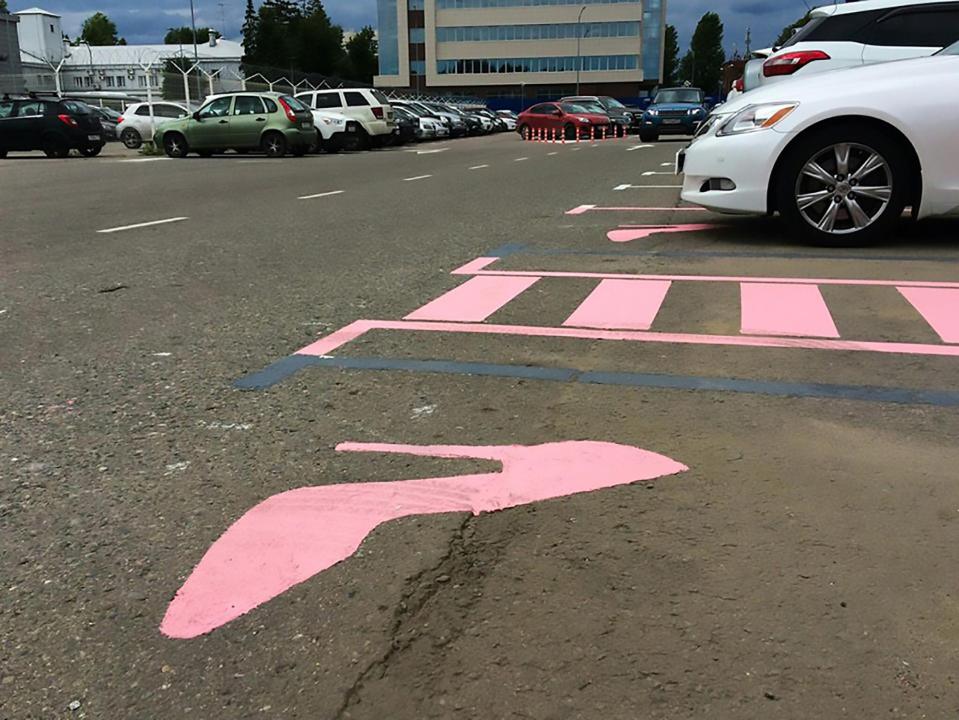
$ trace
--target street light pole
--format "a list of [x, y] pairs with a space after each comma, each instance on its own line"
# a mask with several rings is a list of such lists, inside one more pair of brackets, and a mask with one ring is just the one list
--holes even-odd
[[579, 12], [577, 22], [577, 54], [576, 77], [576, 95], [578, 96], [580, 92], [580, 75], [582, 67], [581, 45], [582, 31], [581, 20], [584, 12], [587, 6], [583, 5]]
[[[197, 37], [194, 4], [194, 0], [190, 0], [191, 25], [192, 31], [194, 54], [194, 60], [197, 65], [199, 64], [197, 41]], [[198, 98], [203, 96], [200, 86], [200, 78], [198, 73], [197, 80], [197, 86]]]

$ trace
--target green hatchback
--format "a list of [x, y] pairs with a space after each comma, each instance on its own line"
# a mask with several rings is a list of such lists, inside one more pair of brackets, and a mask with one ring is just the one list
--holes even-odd
[[283, 157], [288, 151], [297, 156], [303, 156], [315, 141], [316, 137], [311, 111], [299, 101], [288, 95], [264, 92], [239, 92], [210, 96], [201, 108], [190, 116], [165, 123], [155, 131], [154, 142], [173, 158], [182, 158], [194, 151], [203, 158], [231, 149], [241, 152], [260, 150], [270, 157]]

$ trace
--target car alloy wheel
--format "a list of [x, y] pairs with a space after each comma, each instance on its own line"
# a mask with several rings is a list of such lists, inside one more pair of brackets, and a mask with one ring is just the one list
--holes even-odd
[[816, 152], [803, 166], [795, 184], [795, 201], [800, 214], [805, 221], [821, 232], [838, 235], [860, 232], [872, 225], [885, 211], [893, 194], [893, 175], [890, 165], [880, 153], [868, 146], [856, 143], [836, 143]]
[[272, 158], [279, 158], [286, 154], [286, 141], [283, 135], [277, 132], [272, 132], [263, 137], [262, 144], [262, 148], [267, 157]]
[[167, 133], [163, 138], [163, 142], [164, 150], [168, 157], [175, 158], [182, 158], [186, 156], [188, 152], [188, 147], [185, 139], [179, 133]]
[[121, 134], [120, 139], [126, 148], [133, 150], [140, 148], [142, 144], [142, 139], [138, 131], [131, 128], [127, 128]]

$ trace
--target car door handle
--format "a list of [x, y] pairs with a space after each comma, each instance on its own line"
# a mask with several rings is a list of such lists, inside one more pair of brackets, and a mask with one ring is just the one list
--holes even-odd
[[257, 119], [256, 117], [256, 122], [266, 122], [266, 118], [262, 117], [258, 117]]
[[217, 123], [220, 124], [228, 124], [229, 121], [227, 120], [221, 120]]

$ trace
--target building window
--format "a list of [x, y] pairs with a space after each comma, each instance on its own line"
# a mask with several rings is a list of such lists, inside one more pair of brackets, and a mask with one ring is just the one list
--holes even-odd
[[422, 76], [426, 75], [426, 66], [425, 61], [420, 60], [416, 61], [411, 61], [409, 64], [411, 73]]
[[147, 85], [145, 76], [137, 76], [138, 83], [138, 87], [142, 88], [146, 88]]
[[421, 27], [417, 28], [409, 28], [409, 43], [423, 44], [426, 42], [425, 35], [425, 29]]
[[116, 87], [121, 88], [126, 87], [126, 80], [125, 76], [120, 75], [115, 77]]
[[574, 23], [521, 25], [442, 27], [436, 29], [437, 42], [463, 42], [562, 39], [576, 38], [578, 29], [584, 38], [611, 37], [638, 37], [640, 33], [640, 23], [636, 21], [620, 21], [620, 22]]
[[378, 66], [380, 75], [399, 75], [399, 41], [397, 21], [397, 0], [378, 0], [377, 4], [378, 34]]
[[642, 64], [644, 75], [644, 80], [661, 80], [661, 60], [663, 35], [661, 31], [665, 20], [664, 13], [663, 0], [646, 0], [643, 5], [643, 13], [642, 17], [643, 25], [641, 51], [643, 60]]
[[75, 77], [73, 78], [74, 82], [74, 86], [78, 88], [82, 88], [83, 86], [83, 78], [81, 77]]
[[[555, 57], [494, 59], [441, 60], [437, 62], [437, 73], [442, 74], [479, 74], [502, 73], [550, 73], [576, 71], [578, 59], [574, 56]], [[596, 72], [636, 70], [639, 66], [639, 57], [632, 55], [605, 55], [603, 56], [584, 56], [580, 58], [583, 72]]]
[[112, 76], [106, 76], [104, 79], [106, 87], [115, 87], [115, 78]]
[[407, 6], [409, 10], [425, 10], [425, 4], [424, 0], [408, 0]]
[[[464, 9], [532, 6], [565, 5], [600, 5], [626, 3], [639, 5], [641, 0], [437, 0], [436, 5], [437, 9]], [[411, 4], [415, 0], [410, 0]]]

